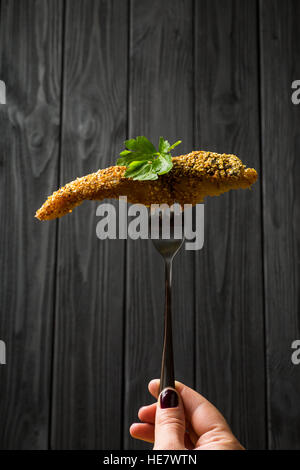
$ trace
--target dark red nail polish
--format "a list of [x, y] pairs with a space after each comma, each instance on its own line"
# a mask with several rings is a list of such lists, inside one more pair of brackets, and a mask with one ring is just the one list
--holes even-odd
[[160, 395], [160, 406], [162, 409], [169, 408], [173, 408], [178, 406], [178, 398], [177, 394], [174, 390], [170, 389], [166, 389], [162, 391]]

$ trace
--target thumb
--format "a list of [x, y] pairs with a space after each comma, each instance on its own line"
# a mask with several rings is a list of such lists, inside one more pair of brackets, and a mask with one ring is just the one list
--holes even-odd
[[162, 449], [169, 450], [181, 450], [185, 449], [184, 443], [185, 429], [185, 417], [183, 404], [180, 395], [172, 388], [166, 388], [160, 393], [156, 410], [155, 427], [155, 433], [154, 450]]

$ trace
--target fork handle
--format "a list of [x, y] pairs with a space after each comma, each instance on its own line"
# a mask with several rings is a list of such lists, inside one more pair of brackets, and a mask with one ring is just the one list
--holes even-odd
[[172, 300], [171, 296], [172, 292], [172, 260], [165, 260], [165, 300], [164, 323], [164, 339], [161, 370], [160, 388], [160, 392], [167, 387], [175, 388], [174, 369], [173, 344], [172, 331], [172, 310], [171, 306]]

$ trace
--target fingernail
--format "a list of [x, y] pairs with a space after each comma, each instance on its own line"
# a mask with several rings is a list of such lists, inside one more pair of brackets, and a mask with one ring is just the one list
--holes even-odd
[[178, 398], [177, 394], [174, 390], [170, 389], [166, 389], [162, 391], [160, 395], [160, 406], [162, 409], [169, 408], [173, 408], [178, 406]]

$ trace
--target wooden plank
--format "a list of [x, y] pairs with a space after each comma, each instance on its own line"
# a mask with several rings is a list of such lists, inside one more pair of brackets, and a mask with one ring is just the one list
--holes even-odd
[[[130, 85], [129, 109], [130, 113], [129, 136], [144, 135], [158, 143], [159, 136], [163, 136], [173, 142], [180, 138], [184, 141], [179, 150], [182, 154], [191, 150], [193, 146], [193, 97], [192, 78], [193, 70], [192, 1], [171, 0], [159, 1], [135, 0], [131, 2]], [[136, 421], [139, 407], [152, 401], [147, 390], [147, 384], [150, 379], [159, 377], [161, 360], [163, 333], [164, 272], [163, 262], [149, 240], [137, 241], [128, 240], [127, 261], [127, 283], [125, 397], [125, 415], [124, 440], [126, 449], [140, 449], [148, 446], [144, 443], [132, 440], [128, 433], [128, 428], [132, 422]], [[193, 329], [194, 321], [193, 276], [194, 253], [183, 250], [174, 260], [174, 345], [176, 378], [193, 386], [194, 374], [194, 333]]]
[[[264, 342], [263, 285], [262, 273], [261, 198], [259, 181], [251, 191], [237, 191], [226, 194], [219, 198], [208, 199], [205, 204], [205, 244], [196, 261], [197, 388], [224, 413], [235, 433], [247, 448], [264, 448], [266, 444]], [[258, 75], [258, 36], [256, 3], [245, 0], [233, 1], [203, 0], [196, 2], [195, 27], [196, 144], [198, 148], [220, 152], [237, 154], [248, 166], [257, 168], [261, 182], [260, 162], [259, 96]]]
[[300, 107], [292, 104], [291, 97], [292, 92], [291, 85], [293, 81], [300, 79], [299, 49], [300, 33], [299, 28], [300, 4], [296, 1], [283, 2], [269, 0], [260, 3], [261, 63], [262, 73], [263, 187], [265, 266], [266, 312], [266, 330], [268, 359], [267, 363], [269, 412], [269, 431], [270, 449], [299, 449], [300, 407], [299, 403], [300, 387], [300, 366], [294, 365], [291, 360], [292, 351], [291, 346], [293, 341], [300, 338], [299, 309], [299, 230], [300, 226], [299, 211], [300, 196], [299, 187], [299, 139]]
[[62, 3], [58, 0], [25, 1], [2, 0], [1, 7], [0, 48], [0, 76], [7, 86], [7, 105], [0, 105], [0, 164], [1, 168], [0, 203], [1, 229], [0, 263], [2, 276], [0, 295], [0, 336], [7, 344], [7, 364], [0, 367], [0, 446], [4, 449], [45, 449], [48, 445], [48, 440], [53, 308], [55, 249], [55, 224], [42, 224], [34, 219], [34, 213], [43, 199], [57, 183], [57, 168], [59, 152], [61, 61]]
[[[59, 449], [119, 449], [121, 444], [122, 399], [123, 331], [124, 241], [107, 240], [102, 242], [96, 238], [96, 208], [99, 204], [90, 202], [76, 209], [73, 214], [62, 219], [59, 232], [59, 254], [55, 340], [55, 360], [54, 371], [52, 447]], [[62, 162], [61, 181], [65, 182], [98, 169], [114, 164], [126, 135], [127, 117], [127, 4], [122, 0], [89, 1], [71, 0], [66, 3], [64, 62], [63, 130], [62, 143]]]

